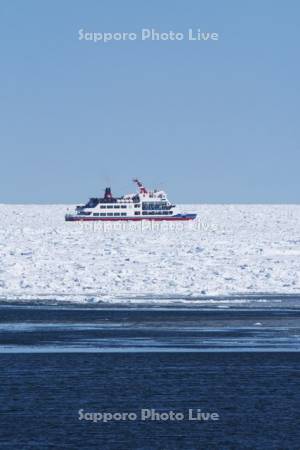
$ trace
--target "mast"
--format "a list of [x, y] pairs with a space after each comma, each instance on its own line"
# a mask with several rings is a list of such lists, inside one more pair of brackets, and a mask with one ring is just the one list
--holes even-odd
[[134, 180], [133, 178], [133, 182], [136, 183], [139, 189], [139, 193], [144, 194], [148, 193], [147, 189], [144, 186], [136, 177]]

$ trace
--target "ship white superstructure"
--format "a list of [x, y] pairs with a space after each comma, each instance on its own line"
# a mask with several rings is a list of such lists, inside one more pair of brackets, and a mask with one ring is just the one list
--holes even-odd
[[191, 220], [196, 218], [196, 214], [182, 214], [175, 205], [168, 200], [166, 193], [162, 190], [156, 190], [150, 191], [137, 179], [132, 180], [138, 185], [138, 192], [133, 194], [128, 194], [121, 197], [113, 197], [110, 186], [105, 189], [104, 197], [100, 198], [93, 197], [84, 205], [78, 205], [72, 214], [68, 213], [65, 217], [66, 221], [94, 221], [101, 220], [105, 221], [126, 220], [132, 220], [136, 221], [143, 220], [153, 220], [157, 221], [166, 220]]

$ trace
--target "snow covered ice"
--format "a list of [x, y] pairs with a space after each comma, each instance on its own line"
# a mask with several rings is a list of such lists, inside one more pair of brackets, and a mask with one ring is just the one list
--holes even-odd
[[136, 298], [171, 298], [263, 293], [300, 294], [300, 205], [183, 205], [183, 211], [197, 212], [199, 219], [190, 223], [172, 224], [161, 223], [153, 228], [147, 223], [139, 225], [129, 223], [120, 225], [112, 224], [105, 229], [98, 225], [65, 222], [63, 217], [68, 207], [63, 205], [1, 205], [0, 214], [1, 221], [0, 236], [0, 299], [61, 299], [80, 302], [102, 301], [127, 301]]

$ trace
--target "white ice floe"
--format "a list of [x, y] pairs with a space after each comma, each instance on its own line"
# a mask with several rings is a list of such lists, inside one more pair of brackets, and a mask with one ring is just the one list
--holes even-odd
[[269, 293], [300, 293], [300, 205], [184, 205], [183, 210], [197, 212], [200, 218], [197, 222], [172, 224], [160, 223], [152, 226], [148, 223], [106, 225], [106, 230], [99, 225], [72, 223], [63, 221], [67, 206], [59, 205], [0, 205], [0, 299], [61, 299], [80, 302], [105, 300], [119, 302], [124, 299], [151, 297], [180, 298], [236, 294]]

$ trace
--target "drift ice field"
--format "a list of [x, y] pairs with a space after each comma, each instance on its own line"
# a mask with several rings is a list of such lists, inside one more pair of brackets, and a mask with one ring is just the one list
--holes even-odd
[[165, 227], [151, 227], [147, 221], [141, 226], [110, 226], [105, 229], [82, 224], [65, 222], [64, 218], [68, 205], [0, 205], [0, 299], [6, 301], [43, 299], [83, 303], [113, 302], [120, 303], [146, 301], [152, 303], [158, 302], [171, 303], [191, 301], [210, 301], [210, 296], [216, 301], [223, 296], [261, 294], [300, 294], [300, 205], [182, 205], [183, 210], [197, 212], [198, 218], [194, 224], [181, 224]]

